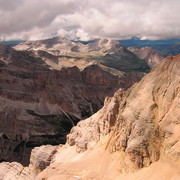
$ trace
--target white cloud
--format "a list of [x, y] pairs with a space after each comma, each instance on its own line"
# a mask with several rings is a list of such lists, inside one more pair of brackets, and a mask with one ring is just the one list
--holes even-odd
[[50, 37], [56, 34], [67, 37], [72, 39], [79, 38], [82, 40], [87, 40], [99, 37], [110, 37], [118, 39], [127, 38], [134, 36], [138, 36], [143, 39], [148, 38], [153, 39], [176, 38], [180, 38], [180, 15], [179, 11], [180, 7], [180, 0], [151, 0], [153, 1], [145, 0], [103, 0], [99, 1], [95, 0], [31, 0], [0, 0], [0, 36], [7, 39], [37, 39]]

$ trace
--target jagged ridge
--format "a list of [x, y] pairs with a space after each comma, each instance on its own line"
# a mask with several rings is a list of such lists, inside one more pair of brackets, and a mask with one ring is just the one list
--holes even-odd
[[[160, 177], [164, 180], [169, 179], [178, 180], [180, 176], [178, 170], [180, 163], [179, 159], [180, 151], [180, 142], [179, 138], [180, 118], [179, 112], [180, 108], [179, 100], [180, 92], [180, 80], [179, 76], [180, 60], [180, 55], [173, 57], [169, 57], [164, 60], [138, 83], [128, 90], [124, 92], [122, 89], [118, 90], [112, 98], [106, 98], [105, 104], [103, 108], [91, 117], [78, 123], [76, 127], [73, 128], [68, 136], [66, 145], [57, 147], [45, 146], [33, 149], [31, 157], [31, 164], [29, 167], [30, 172], [27, 173], [27, 179], [34, 179], [38, 180], [46, 178], [54, 179], [76, 179], [78, 178], [83, 180], [88, 179], [100, 180], [120, 179], [126, 180], [133, 179], [141, 180], [145, 177], [148, 179], [156, 179]], [[0, 173], [1, 177], [9, 177], [10, 171], [7, 173]], [[121, 173], [133, 172], [142, 168], [144, 169], [132, 174], [123, 174]], [[6, 166], [11, 167], [7, 163], [2, 163], [1, 168]], [[20, 174], [17, 178], [21, 179], [24, 174]], [[47, 169], [39, 173], [43, 168]], [[156, 171], [158, 167], [162, 171]], [[42, 156], [39, 155], [41, 151]], [[34, 174], [30, 176], [33, 171]]]

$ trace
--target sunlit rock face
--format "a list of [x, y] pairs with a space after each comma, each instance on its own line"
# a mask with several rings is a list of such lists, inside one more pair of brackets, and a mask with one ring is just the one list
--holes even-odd
[[[114, 97], [106, 99], [106, 102], [103, 108], [95, 115], [88, 119], [77, 124], [77, 126], [72, 129], [70, 135], [68, 135], [68, 143], [71, 145], [75, 145], [83, 151], [91, 147], [91, 141], [97, 142], [111, 133], [111, 138], [108, 144], [107, 148], [112, 152], [120, 151], [126, 155], [127, 162], [132, 162], [133, 168], [131, 169], [147, 166], [153, 162], [157, 161], [160, 157], [161, 151], [169, 157], [178, 158], [179, 150], [179, 134], [177, 131], [179, 128], [180, 118], [179, 113], [179, 79], [180, 57], [179, 55], [174, 57], [169, 57], [166, 59], [150, 73], [144, 77], [141, 81], [126, 92], [119, 90], [115, 93]], [[82, 127], [87, 127], [86, 132], [84, 130]], [[127, 169], [131, 166], [127, 163]], [[172, 146], [169, 144], [175, 144]]]
[[53, 179], [72, 179], [77, 177], [83, 179], [103, 179], [107, 180], [112, 179], [138, 179], [140, 180], [144, 178], [149, 179], [161, 177], [165, 180], [170, 178], [175, 179], [179, 179], [180, 175], [178, 170], [180, 165], [179, 159], [180, 151], [180, 141], [179, 137], [180, 117], [179, 113], [180, 111], [179, 101], [180, 91], [180, 77], [179, 73], [180, 65], [180, 55], [173, 57], [169, 57], [165, 59], [138, 83], [126, 91], [119, 89], [112, 98], [106, 98], [104, 107], [91, 117], [78, 123], [71, 131], [67, 138], [67, 142], [65, 146], [59, 146], [51, 161], [50, 165], [37, 176], [36, 179], [46, 178]]

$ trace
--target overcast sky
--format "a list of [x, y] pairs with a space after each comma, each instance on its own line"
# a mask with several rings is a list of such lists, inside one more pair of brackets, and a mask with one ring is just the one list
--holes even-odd
[[180, 0], [0, 0], [0, 37], [7, 40], [14, 39], [19, 39], [34, 40], [47, 38], [58, 35], [72, 39], [90, 40], [96, 38], [105, 37], [119, 39], [125, 39], [133, 36], [137, 36], [143, 39], [157, 39], [176, 38], [180, 38]]

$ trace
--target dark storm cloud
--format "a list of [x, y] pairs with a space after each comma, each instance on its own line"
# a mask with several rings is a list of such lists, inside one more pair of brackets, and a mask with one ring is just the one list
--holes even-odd
[[101, 37], [109, 37], [121, 39], [122, 38], [128, 38], [132, 36], [138, 36], [144, 39], [162, 39], [167, 38], [180, 37], [180, 15], [179, 11], [180, 7], [180, 0], [151, 0], [153, 1], [145, 0], [103, 0], [99, 1], [95, 0], [0, 0], [0, 36], [7, 39], [18, 39], [22, 38], [27, 39], [37, 39], [49, 37], [53, 34], [68, 37], [72, 39], [78, 38], [85, 40]]

